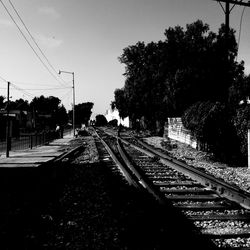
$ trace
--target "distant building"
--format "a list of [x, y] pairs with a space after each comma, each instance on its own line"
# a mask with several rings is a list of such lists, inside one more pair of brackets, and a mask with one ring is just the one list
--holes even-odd
[[118, 125], [120, 125], [120, 124], [124, 126], [125, 127], [130, 127], [130, 124], [129, 117], [127, 117], [123, 119], [119, 116], [119, 111], [115, 108], [113, 111], [111, 108], [107, 110], [105, 116], [108, 122], [115, 119], [118, 121]]

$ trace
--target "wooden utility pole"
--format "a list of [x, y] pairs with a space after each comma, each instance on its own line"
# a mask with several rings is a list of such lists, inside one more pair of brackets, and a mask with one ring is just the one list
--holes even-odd
[[6, 157], [9, 157], [10, 145], [11, 145], [10, 142], [11, 144], [10, 137], [10, 128], [9, 113], [9, 96], [10, 82], [7, 82], [7, 101], [6, 112], [7, 110], [6, 119]]
[[[250, 1], [242, 0], [215, 0], [213, 1], [217, 1], [221, 6], [225, 14], [225, 36], [226, 40], [227, 52], [228, 54], [228, 42], [229, 38], [230, 24], [230, 14], [234, 7], [237, 6], [241, 6], [250, 7]], [[222, 3], [223, 1], [224, 5], [223, 7]], [[228, 58], [228, 55], [227, 56]]]
[[[229, 22], [230, 18], [230, 14], [232, 10], [235, 6], [243, 6], [250, 7], [250, 1], [242, 0], [213, 0], [219, 2], [225, 14], [225, 20], [226, 32], [226, 36], [228, 39], [230, 25]], [[225, 6], [222, 5], [222, 2], [225, 3]], [[232, 7], [229, 5], [232, 4]]]
[[[229, 38], [230, 24], [230, 14], [232, 10], [235, 6], [239, 6], [250, 7], [250, 0], [215, 0], [213, 1], [217, 1], [221, 6], [225, 14], [225, 27], [226, 49], [227, 57], [229, 61], [229, 50], [228, 46], [229, 42], [228, 43]], [[248, 129], [248, 137], [247, 135], [248, 141], [248, 167], [250, 170], [250, 126]], [[225, 5], [223, 7], [222, 3], [222, 1]], [[232, 7], [230, 5], [231, 3]]]
[[73, 100], [72, 111], [73, 115], [72, 119], [73, 129], [73, 135], [75, 138], [75, 83], [74, 72], [63, 71], [59, 70], [59, 74], [64, 73], [72, 74], [73, 78], [73, 88], [72, 86], [73, 92]]

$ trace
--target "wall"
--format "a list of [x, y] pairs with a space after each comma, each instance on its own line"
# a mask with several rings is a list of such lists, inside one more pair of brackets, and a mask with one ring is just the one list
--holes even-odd
[[164, 130], [164, 137], [168, 137], [168, 138], [176, 140], [189, 145], [193, 147], [193, 148], [197, 148], [197, 143], [196, 139], [192, 137], [190, 131], [184, 128], [180, 117], [175, 117], [177, 118], [168, 118], [168, 120], [165, 125]]

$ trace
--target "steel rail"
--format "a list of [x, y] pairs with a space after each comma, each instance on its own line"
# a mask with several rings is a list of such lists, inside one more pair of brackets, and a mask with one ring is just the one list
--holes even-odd
[[129, 184], [135, 186], [137, 188], [139, 187], [138, 183], [134, 180], [134, 178], [128, 169], [120, 161], [116, 156], [112, 149], [108, 146], [108, 145], [99, 135], [95, 129], [95, 133], [96, 135], [100, 140], [111, 157], [118, 167], [120, 171], [123, 175]]
[[[186, 163], [176, 159], [158, 151], [158, 150], [147, 144], [135, 137], [131, 137], [139, 144], [144, 148], [139, 147], [123, 138], [119, 137], [124, 144], [132, 146], [136, 149], [146, 154], [151, 157], [157, 157], [161, 163], [162, 163], [189, 176], [191, 178], [197, 181], [203, 185], [206, 186], [217, 193], [218, 195], [236, 203], [247, 209], [250, 209], [250, 194], [246, 192], [235, 186], [233, 186], [211, 175], [199, 170], [192, 166], [187, 165]], [[115, 137], [118, 137], [110, 133], [104, 132]]]
[[134, 138], [138, 143], [144, 147], [144, 149], [140, 149], [140, 147], [126, 141], [127, 140], [122, 139], [122, 141], [128, 144], [145, 153], [152, 157], [157, 156], [162, 163], [174, 169], [178, 170], [187, 175], [191, 178], [195, 180], [208, 187], [214, 191], [219, 195], [226, 198], [239, 204], [246, 209], [250, 209], [250, 194], [246, 192], [235, 186], [229, 184], [212, 176], [184, 163], [165, 154], [158, 151], [147, 144], [143, 142], [136, 138]]
[[123, 160], [131, 171], [136, 177], [138, 181], [148, 192], [154, 196], [157, 201], [161, 204], [165, 204], [166, 203], [166, 199], [160, 194], [162, 193], [158, 191], [160, 190], [156, 190], [155, 186], [150, 183], [152, 182], [148, 181], [147, 180], [147, 179], [143, 173], [136, 168], [129, 158], [129, 157], [126, 152], [126, 151], [121, 143], [121, 142], [119, 138], [117, 138], [117, 140], [119, 152]]
[[122, 159], [126, 166], [125, 168], [119, 161], [115, 155], [103, 139], [99, 136], [97, 132], [96, 133], [97, 135], [103, 143], [110, 154], [112, 158], [116, 159], [118, 160], [114, 160], [118, 165], [120, 167], [126, 171], [124, 172], [129, 172], [128, 176], [132, 179], [133, 179], [136, 184], [133, 186], [145, 188], [149, 193], [153, 195], [157, 201], [161, 204], [165, 204], [166, 203], [166, 199], [165, 198], [159, 190], [149, 181], [147, 179], [145, 175], [142, 171], [138, 170], [132, 162], [123, 146], [121, 142], [121, 138], [117, 137], [110, 133], [105, 132], [107, 131], [101, 131], [113, 137], [116, 137], [117, 141], [117, 147], [120, 155]]

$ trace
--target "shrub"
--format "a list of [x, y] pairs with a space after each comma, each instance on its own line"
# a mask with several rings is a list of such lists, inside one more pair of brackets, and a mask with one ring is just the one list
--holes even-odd
[[249, 105], [245, 105], [240, 107], [236, 110], [235, 116], [233, 118], [233, 123], [236, 129], [238, 138], [239, 138], [240, 142], [240, 149], [242, 154], [246, 159], [247, 157], [247, 149], [248, 145], [247, 138], [247, 132], [249, 124], [250, 118], [250, 107]]
[[204, 102], [198, 102], [194, 104], [186, 110], [182, 118], [183, 124], [186, 128], [190, 130], [192, 134], [196, 137], [199, 143], [208, 146], [201, 149], [205, 148], [211, 152], [217, 157], [222, 160], [226, 161], [230, 161], [234, 160], [239, 157], [239, 142], [236, 133], [236, 131], [230, 119], [229, 113], [226, 106], [219, 102], [215, 102], [208, 101]]
[[118, 120], [116, 119], [114, 119], [108, 122], [109, 127], [110, 126], [117, 127], [118, 125]]
[[105, 116], [103, 115], [96, 115], [96, 121], [95, 125], [98, 126], [106, 126], [107, 124], [107, 120]]

